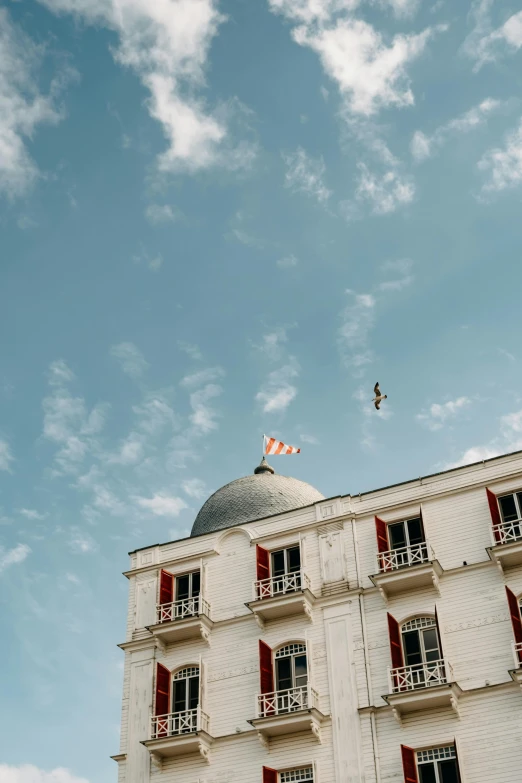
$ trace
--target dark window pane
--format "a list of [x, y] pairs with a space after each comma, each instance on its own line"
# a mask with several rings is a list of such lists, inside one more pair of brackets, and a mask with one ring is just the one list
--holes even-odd
[[306, 654], [296, 656], [294, 660], [295, 672], [295, 678], [296, 680], [295, 685], [299, 687], [303, 686], [307, 684], [307, 665]]
[[426, 660], [431, 661], [440, 659], [440, 651], [438, 639], [438, 634], [436, 628], [423, 630], [423, 635], [424, 647], [426, 655]]
[[442, 783], [459, 783], [460, 778], [458, 772], [457, 763], [454, 759], [452, 760], [447, 760], [439, 762], [439, 776]]
[[276, 661], [276, 684], [277, 690], [286, 690], [292, 688], [291, 667], [291, 657], [278, 659]]
[[419, 765], [418, 769], [419, 773], [419, 779], [420, 783], [436, 783], [435, 769], [433, 763], [427, 764]]
[[192, 575], [192, 597], [195, 597], [199, 595], [200, 591], [200, 572], [198, 571], [199, 572], [194, 572]]
[[185, 575], [176, 578], [176, 600], [180, 600], [185, 599], [189, 597], [189, 575]]
[[406, 540], [405, 536], [404, 523], [401, 522], [388, 526], [389, 536], [390, 545], [391, 549], [397, 549], [406, 546]]
[[419, 635], [418, 631], [411, 631], [403, 634], [403, 642], [405, 657], [405, 665], [412, 665], [422, 663], [422, 659]]
[[503, 520], [507, 522], [518, 519], [518, 515], [516, 507], [515, 500], [513, 495], [508, 495], [503, 497], [499, 498], [499, 502], [501, 510]]
[[189, 681], [189, 701], [188, 708], [193, 709], [197, 708], [199, 699], [199, 677], [192, 677]]
[[187, 681], [183, 679], [174, 681], [173, 706], [173, 711], [176, 712], [184, 711], [187, 709], [186, 702], [186, 694]]
[[300, 557], [300, 547], [294, 547], [287, 550], [288, 568], [288, 573], [299, 571], [301, 566]]
[[281, 575], [285, 573], [285, 565], [284, 550], [280, 550], [282, 551], [273, 552], [271, 556], [272, 560], [272, 571], [271, 575], [276, 576]]
[[424, 541], [424, 534], [421, 520], [420, 518], [410, 519], [407, 523], [409, 538], [410, 545], [414, 545], [420, 543]]

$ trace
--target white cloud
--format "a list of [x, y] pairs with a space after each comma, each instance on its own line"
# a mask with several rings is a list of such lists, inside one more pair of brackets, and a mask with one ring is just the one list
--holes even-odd
[[205, 482], [200, 479], [194, 478], [184, 480], [181, 485], [184, 492], [190, 497], [197, 499], [202, 499], [206, 494], [206, 487]]
[[331, 192], [324, 183], [323, 179], [325, 171], [325, 165], [322, 158], [315, 159], [308, 155], [304, 149], [300, 147], [294, 153], [284, 154], [282, 156], [287, 168], [285, 175], [285, 186], [291, 188], [292, 191], [304, 193], [322, 203], [326, 202], [331, 194]]
[[447, 469], [477, 462], [515, 451], [522, 450], [522, 409], [500, 417], [499, 423], [500, 435], [494, 438], [488, 443], [472, 447], [466, 450], [458, 460], [447, 465]]
[[275, 13], [281, 14], [290, 19], [297, 22], [308, 24], [315, 22], [325, 22], [329, 21], [333, 14], [342, 11], [350, 11], [355, 9], [359, 4], [359, 0], [269, 0], [269, 7]]
[[417, 10], [419, 6], [420, 0], [379, 0], [380, 5], [391, 7], [397, 17], [408, 17], [413, 15]]
[[6, 8], [0, 8], [0, 99], [2, 107], [0, 114], [0, 193], [12, 199], [21, 196], [29, 190], [39, 175], [38, 168], [30, 156], [27, 145], [41, 124], [57, 124], [64, 116], [56, 101], [73, 74], [73, 71], [63, 66], [60, 76], [52, 81], [47, 96], [40, 91], [41, 69], [45, 52], [44, 47], [38, 45], [16, 25], [12, 21]]
[[41, 520], [45, 519], [48, 515], [47, 513], [41, 513], [33, 509], [22, 508], [18, 509], [18, 513], [24, 516], [30, 520]]
[[[19, 544], [8, 551], [4, 547], [0, 546], [0, 573], [9, 566], [23, 562], [31, 551], [27, 545], [23, 544]], [[0, 774], [2, 769], [0, 764]], [[3, 780], [1, 776], [0, 780]]]
[[427, 410], [417, 414], [416, 418], [431, 430], [434, 431], [442, 429], [448, 421], [454, 420], [457, 416], [461, 412], [472, 404], [472, 400], [465, 396], [454, 399], [442, 404], [436, 403], [432, 404]]
[[216, 0], [155, 0], [51, 0], [38, 0], [55, 13], [72, 13], [90, 24], [103, 25], [119, 35], [119, 46], [112, 51], [116, 61], [135, 72], [149, 93], [147, 104], [150, 115], [160, 123], [168, 146], [158, 159], [159, 170], [166, 172], [187, 171], [193, 172], [215, 165], [224, 165], [233, 169], [251, 162], [253, 150], [244, 143], [233, 150], [227, 142], [227, 115], [231, 110], [231, 104], [219, 107], [215, 114], [210, 113], [202, 97], [198, 97], [205, 85], [205, 74], [211, 44], [225, 18], [218, 10]]
[[356, 192], [356, 200], [361, 201], [366, 201], [370, 203], [373, 213], [380, 215], [392, 213], [400, 207], [409, 203], [413, 200], [415, 193], [415, 186], [409, 178], [403, 177], [396, 171], [392, 170], [388, 171], [380, 178], [369, 170], [365, 164], [359, 162], [358, 166], [360, 174]]
[[142, 436], [135, 432], [131, 432], [123, 441], [117, 451], [106, 458], [109, 463], [124, 465], [134, 465], [142, 458], [144, 451], [144, 445]]
[[339, 329], [339, 344], [344, 363], [354, 371], [356, 375], [360, 375], [363, 367], [373, 361], [373, 353], [368, 346], [368, 340], [369, 334], [374, 325], [376, 299], [370, 294], [355, 294], [352, 290], [347, 290], [351, 302], [343, 310], [341, 314], [342, 325]]
[[283, 359], [285, 351], [285, 346], [288, 340], [287, 327], [277, 327], [272, 331], [263, 335], [261, 343], [257, 344], [253, 344], [255, 348], [267, 357], [270, 361], [275, 362]]
[[500, 56], [518, 51], [522, 45], [522, 11], [513, 14], [498, 28], [492, 29], [490, 14], [493, 0], [478, 0], [473, 5], [471, 15], [473, 17], [475, 26], [464, 42], [462, 50], [469, 58], [475, 61], [474, 72], [478, 71], [487, 63], [495, 63]]
[[98, 546], [94, 539], [87, 532], [75, 527], [71, 531], [71, 532], [68, 544], [72, 552], [78, 554], [88, 554], [97, 551]]
[[208, 368], [186, 376], [180, 381], [180, 385], [187, 388], [199, 386], [209, 383], [224, 376], [225, 373], [221, 367], [215, 367], [213, 368]]
[[407, 73], [407, 66], [423, 52], [429, 39], [437, 31], [445, 27], [429, 28], [418, 34], [396, 35], [388, 46], [379, 32], [366, 22], [356, 18], [339, 19], [330, 26], [307, 26], [303, 24], [293, 30], [293, 38], [298, 44], [309, 47], [319, 55], [325, 72], [336, 83], [345, 99], [347, 108], [351, 113], [368, 117], [377, 113], [380, 109], [395, 106], [400, 107], [413, 105], [414, 99]]
[[401, 275], [400, 277], [392, 280], [388, 280], [380, 283], [378, 287], [380, 291], [384, 292], [389, 291], [400, 291], [412, 284], [414, 279], [411, 270], [413, 263], [410, 259], [400, 259], [398, 260], [385, 262], [381, 267], [383, 271]]
[[170, 403], [170, 398], [173, 393], [167, 390], [163, 392], [151, 392], [147, 393], [143, 402], [139, 405], [133, 406], [132, 410], [138, 418], [138, 428], [150, 436], [158, 434], [167, 429], [177, 429], [180, 425], [179, 419]]
[[297, 266], [298, 260], [295, 255], [291, 254], [281, 258], [276, 261], [277, 265], [282, 268], [288, 268]]
[[151, 498], [137, 497], [136, 501], [139, 506], [157, 516], [169, 516], [176, 517], [188, 506], [182, 498], [171, 496], [165, 494], [157, 493]]
[[132, 342], [123, 342], [111, 347], [111, 355], [118, 360], [123, 371], [132, 378], [139, 378], [149, 366], [140, 350]]
[[319, 445], [319, 440], [314, 436], [307, 434], [300, 434], [299, 438], [302, 443], [306, 443], [312, 445]]
[[411, 155], [419, 162], [429, 157], [446, 142], [450, 134], [466, 133], [483, 124], [492, 112], [497, 110], [503, 105], [501, 101], [488, 98], [461, 115], [436, 129], [432, 135], [428, 136], [418, 130], [414, 133], [410, 146]]
[[297, 395], [297, 389], [293, 382], [294, 379], [298, 377], [300, 368], [296, 360], [291, 356], [289, 362], [284, 366], [274, 371], [270, 372], [261, 390], [257, 393], [255, 398], [262, 406], [263, 412], [267, 413], [284, 412]]
[[0, 471], [6, 471], [10, 472], [11, 469], [10, 466], [14, 459], [11, 452], [10, 446], [6, 440], [0, 439]]
[[51, 386], [60, 386], [69, 383], [75, 379], [75, 375], [63, 359], [60, 359], [52, 362], [49, 367], [48, 374], [48, 381]]
[[485, 194], [497, 193], [506, 189], [517, 187], [522, 183], [522, 119], [518, 127], [506, 136], [505, 143], [502, 148], [494, 148], [486, 152], [478, 163], [479, 170], [486, 173], [488, 177], [481, 190]]
[[184, 352], [191, 358], [195, 360], [202, 360], [203, 357], [199, 346], [192, 344], [187, 343], [183, 341], [178, 341], [178, 347]]
[[0, 764], [0, 780], [4, 783], [90, 783], [87, 779], [78, 777], [72, 774], [69, 770], [60, 767], [48, 772], [40, 769], [32, 765], [24, 764], [17, 766], [12, 766], [5, 764]]
[[182, 213], [176, 208], [168, 204], [163, 205], [153, 204], [147, 207], [145, 214], [148, 221], [153, 225], [158, 225], [164, 223], [174, 222], [182, 218]]
[[223, 390], [219, 385], [213, 384], [208, 384], [190, 395], [190, 404], [193, 412], [190, 417], [196, 435], [207, 434], [218, 427], [216, 419], [218, 415], [214, 408], [208, 404], [210, 400], [220, 395]]

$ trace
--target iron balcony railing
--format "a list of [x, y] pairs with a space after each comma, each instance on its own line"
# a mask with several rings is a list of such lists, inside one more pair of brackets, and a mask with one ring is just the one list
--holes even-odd
[[451, 668], [445, 659], [441, 659], [436, 661], [389, 669], [389, 685], [390, 693], [396, 693], [432, 687], [448, 683], [452, 678]]
[[199, 707], [189, 710], [151, 717], [151, 732], [150, 739], [156, 739], [171, 736], [175, 736], [202, 731], [208, 732], [209, 718], [207, 714]]
[[522, 520], [514, 520], [509, 522], [503, 522], [493, 525], [493, 540], [495, 545], [499, 545], [516, 542], [522, 540]]
[[253, 591], [255, 600], [270, 598], [305, 589], [310, 589], [310, 580], [304, 572], [302, 570], [290, 573], [255, 581]]
[[256, 714], [258, 718], [269, 717], [310, 709], [317, 706], [318, 702], [318, 693], [309, 685], [278, 691], [257, 695]]
[[513, 643], [513, 654], [516, 668], [522, 667], [522, 642], [518, 643]]
[[386, 572], [427, 562], [434, 557], [427, 542], [420, 543], [378, 553], [377, 557], [379, 573]]
[[157, 618], [158, 623], [166, 623], [191, 617], [195, 617], [202, 614], [210, 617], [210, 607], [207, 601], [200, 595], [194, 597], [183, 599], [169, 603], [157, 605]]

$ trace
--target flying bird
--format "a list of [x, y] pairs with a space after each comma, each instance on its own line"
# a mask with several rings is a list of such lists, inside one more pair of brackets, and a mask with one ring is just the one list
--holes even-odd
[[375, 398], [371, 401], [373, 401], [376, 409], [379, 410], [380, 408], [380, 404], [382, 400], [387, 399], [387, 395], [382, 395], [379, 386], [379, 385], [378, 381], [375, 385], [374, 390]]

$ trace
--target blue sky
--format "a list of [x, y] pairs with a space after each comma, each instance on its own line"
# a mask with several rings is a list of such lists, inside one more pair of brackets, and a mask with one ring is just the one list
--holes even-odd
[[[275, 470], [309, 481], [326, 495], [356, 493], [522, 447], [520, 322], [522, 151], [522, 13], [512, 3], [407, 0], [64, 0], [27, 0], [0, 4], [0, 313], [3, 334], [0, 370], [0, 620], [4, 640], [0, 689], [1, 783], [107, 783], [115, 780], [121, 683], [127, 581], [122, 577], [129, 550], [186, 535], [204, 498], [228, 481], [250, 472], [260, 459], [263, 431], [302, 448], [300, 456], [273, 458]], [[379, 415], [370, 405], [375, 380], [389, 396]], [[27, 743], [28, 722], [39, 729]]]

